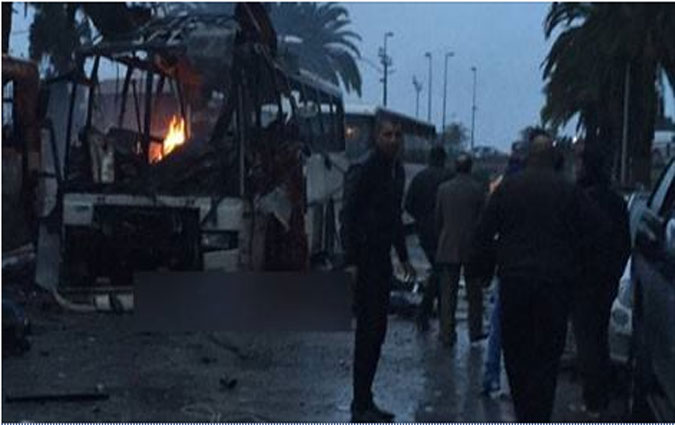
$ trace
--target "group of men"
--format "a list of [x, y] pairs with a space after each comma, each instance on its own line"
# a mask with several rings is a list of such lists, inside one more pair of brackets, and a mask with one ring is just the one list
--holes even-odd
[[[440, 340], [449, 347], [456, 341], [455, 314], [460, 273], [464, 271], [469, 307], [469, 338], [473, 342], [483, 339], [482, 316], [483, 286], [497, 274], [499, 289], [501, 343], [516, 416], [519, 421], [550, 421], [554, 401], [559, 361], [565, 345], [568, 320], [572, 315], [577, 340], [579, 364], [583, 379], [584, 408], [596, 412], [608, 407], [609, 358], [607, 343], [607, 325], [611, 303], [630, 248], [626, 206], [622, 198], [611, 190], [601, 154], [589, 149], [584, 153], [579, 182], [573, 183], [560, 172], [561, 158], [554, 147], [552, 138], [542, 129], [531, 132], [523, 167], [503, 177], [498, 186], [488, 190], [471, 178], [471, 157], [463, 154], [456, 159], [454, 177], [445, 170], [445, 152], [439, 149], [432, 150], [429, 169], [421, 172], [410, 185], [406, 208], [415, 219], [421, 246], [433, 268], [427, 287], [418, 323], [422, 329], [428, 328], [428, 317], [435, 295], [440, 293]], [[375, 124], [373, 153], [364, 163], [354, 167], [346, 182], [342, 226], [347, 269], [355, 275], [354, 299], [356, 326], [353, 375], [354, 395], [351, 409], [353, 422], [389, 422], [395, 416], [374, 404], [372, 385], [387, 327], [387, 314], [392, 275], [391, 249], [393, 245], [406, 273], [415, 274], [409, 262], [401, 216], [405, 175], [398, 156], [402, 143], [401, 129], [394, 123], [382, 119]]]

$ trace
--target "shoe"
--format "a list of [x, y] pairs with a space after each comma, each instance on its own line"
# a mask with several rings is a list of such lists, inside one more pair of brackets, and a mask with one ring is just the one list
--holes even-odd
[[373, 403], [369, 409], [373, 410], [381, 416], [384, 420], [388, 422], [392, 422], [395, 418], [395, 414], [391, 412], [382, 409]]
[[381, 409], [373, 403], [371, 406], [363, 410], [356, 410], [352, 409], [352, 418], [351, 422], [360, 423], [386, 423], [393, 422], [395, 415], [392, 413]]
[[480, 342], [485, 340], [486, 338], [487, 340], [488, 334], [486, 333], [482, 333], [476, 336], [470, 336], [470, 341], [472, 344]]
[[591, 419], [599, 419], [601, 416], [601, 411], [589, 409], [584, 403], [578, 404], [571, 403], [568, 407], [570, 411], [577, 413], [582, 413]]
[[439, 338], [441, 342], [444, 347], [453, 347], [455, 344], [457, 339], [456, 335], [449, 336], [445, 336], [442, 334], [440, 334]]
[[430, 329], [430, 325], [428, 319], [417, 318], [416, 321], [417, 330], [422, 333], [427, 333]]
[[492, 400], [496, 400], [500, 398], [504, 393], [503, 392], [500, 388], [494, 388], [492, 389], [484, 389], [481, 393], [482, 396], [488, 398]]
[[356, 411], [352, 412], [352, 416], [350, 422], [355, 423], [378, 423], [391, 422], [387, 421], [373, 409], [367, 409], [362, 411]]

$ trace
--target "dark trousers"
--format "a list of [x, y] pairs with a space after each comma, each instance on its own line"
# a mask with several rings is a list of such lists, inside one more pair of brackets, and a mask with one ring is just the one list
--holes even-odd
[[511, 390], [517, 420], [523, 422], [548, 422], [551, 417], [556, 389], [559, 361], [565, 346], [570, 295], [570, 289], [561, 283], [546, 282], [534, 279], [501, 277], [500, 289], [502, 340], [506, 370]]
[[391, 281], [391, 264], [389, 258], [377, 260], [370, 260], [359, 266], [355, 296], [356, 329], [353, 374], [353, 388], [354, 398], [352, 406], [352, 410], [366, 410], [373, 402], [372, 386], [386, 333]]
[[596, 286], [593, 291], [585, 290], [577, 294], [572, 312], [572, 317], [578, 353], [578, 365], [582, 380], [584, 404], [591, 410], [599, 411], [606, 408], [609, 403], [609, 393], [611, 385], [611, 366], [609, 354], [608, 329], [612, 303], [616, 293], [617, 280], [610, 277], [605, 277], [589, 283], [586, 287]]
[[[463, 264], [439, 264], [440, 277], [441, 305], [442, 312], [441, 315], [441, 338], [454, 338], [456, 334], [456, 312], [460, 274], [463, 268]], [[483, 331], [483, 321], [482, 317], [483, 307], [483, 294], [481, 280], [473, 279], [466, 279], [466, 288], [469, 307], [469, 335], [472, 340], [479, 337]]]

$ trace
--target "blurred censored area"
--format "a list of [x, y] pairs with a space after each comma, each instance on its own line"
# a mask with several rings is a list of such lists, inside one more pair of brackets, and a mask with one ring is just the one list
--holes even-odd
[[351, 331], [352, 302], [349, 290], [351, 277], [346, 272], [310, 272], [304, 273], [282, 272], [256, 273], [248, 272], [228, 273], [215, 272], [157, 272], [139, 273], [135, 275], [135, 326], [137, 331], [277, 331]]

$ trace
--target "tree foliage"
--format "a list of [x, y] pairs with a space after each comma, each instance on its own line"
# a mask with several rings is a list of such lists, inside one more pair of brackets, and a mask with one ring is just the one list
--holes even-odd
[[468, 130], [461, 122], [453, 122], [446, 126], [440, 137], [441, 142], [448, 152], [459, 152], [465, 149], [468, 139]]
[[657, 82], [659, 74], [664, 71], [673, 87], [675, 84], [675, 6], [668, 4], [623, 3], [619, 4], [601, 3], [554, 3], [547, 16], [544, 27], [546, 37], [557, 36], [543, 64], [546, 103], [542, 111], [543, 121], [557, 128], [576, 116], [589, 144], [602, 144], [608, 155], [615, 154], [622, 134], [625, 84], [627, 74], [630, 82], [628, 127], [633, 180], [645, 183], [649, 181], [649, 161], [657, 109]]
[[[347, 28], [352, 24], [347, 9], [335, 3], [316, 3], [312, 2], [300, 3], [283, 2], [265, 4], [277, 36], [279, 58], [290, 68], [301, 67], [336, 85], [342, 84], [348, 92], [353, 91], [360, 95], [362, 83], [361, 74], [355, 60], [361, 56], [357, 44], [361, 39], [359, 35]], [[207, 14], [233, 14], [232, 4], [224, 3], [199, 3], [167, 3], [166, 13]]]
[[301, 66], [337, 85], [341, 82], [347, 91], [354, 91], [360, 96], [362, 83], [361, 76], [356, 61], [361, 55], [356, 43], [362, 39], [357, 33], [348, 29], [351, 22], [347, 9], [335, 3], [310, 3], [275, 3], [270, 6], [270, 17], [277, 32], [281, 54], [294, 56]]
[[33, 60], [40, 61], [47, 58], [49, 65], [48, 72], [57, 74], [66, 72], [72, 68], [75, 50], [84, 43], [91, 42], [95, 29], [104, 39], [113, 39], [122, 34], [132, 31], [151, 17], [151, 9], [141, 6], [129, 6], [124, 3], [105, 3], [93, 2], [91, 3], [29, 3], [35, 10], [35, 15], [29, 31], [29, 55]]

